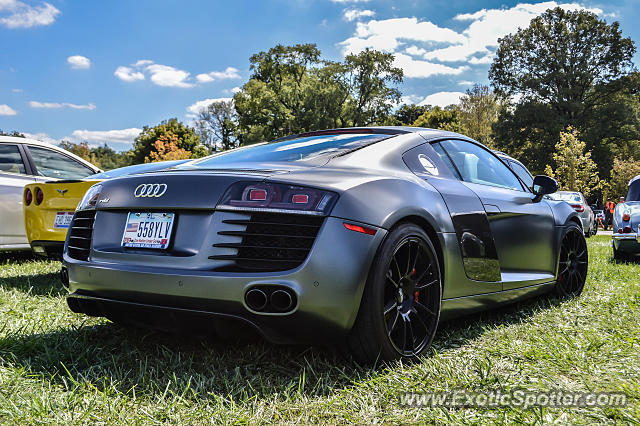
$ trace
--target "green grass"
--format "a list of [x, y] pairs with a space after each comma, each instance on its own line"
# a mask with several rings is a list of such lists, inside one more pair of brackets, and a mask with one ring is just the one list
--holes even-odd
[[[575, 300], [539, 299], [441, 325], [430, 353], [417, 363], [366, 369], [350, 365], [329, 349], [301, 347], [280, 347], [261, 342], [240, 344], [123, 328], [101, 319], [92, 319], [69, 312], [57, 275], [59, 263], [20, 257], [0, 257], [0, 423], [184, 423], [188, 424], [221, 423], [381, 422], [479, 423], [640, 423], [640, 263], [613, 263], [609, 237], [596, 237], [589, 240], [590, 270], [584, 294]], [[459, 409], [411, 408], [400, 406], [398, 396], [402, 393], [465, 390], [477, 391], [526, 389], [544, 391], [626, 392], [630, 403], [625, 407]]]

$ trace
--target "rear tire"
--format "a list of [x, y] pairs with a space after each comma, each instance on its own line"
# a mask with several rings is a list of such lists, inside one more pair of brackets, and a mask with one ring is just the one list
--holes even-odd
[[580, 227], [576, 223], [571, 223], [565, 228], [561, 244], [558, 274], [555, 289], [556, 293], [561, 297], [569, 298], [579, 296], [583, 290], [587, 275], [588, 267], [588, 251], [584, 235]]
[[435, 335], [439, 319], [442, 293], [442, 283], [437, 254], [429, 237], [421, 228], [413, 224], [407, 223], [398, 226], [391, 231], [382, 244], [371, 267], [356, 321], [347, 339], [346, 345], [355, 361], [362, 364], [372, 364], [379, 360], [385, 362], [401, 359], [412, 360], [424, 353], [430, 345]]

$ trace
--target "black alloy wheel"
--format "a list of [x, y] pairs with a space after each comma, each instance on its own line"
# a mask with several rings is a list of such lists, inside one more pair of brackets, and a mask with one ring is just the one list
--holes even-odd
[[565, 297], [575, 297], [581, 294], [586, 280], [588, 267], [588, 252], [585, 237], [578, 225], [572, 224], [567, 227], [564, 234], [561, 245], [557, 283], [556, 284], [556, 290], [559, 295]]
[[442, 293], [442, 280], [437, 254], [429, 237], [420, 227], [409, 223], [400, 225], [391, 231], [382, 244], [372, 266], [367, 283], [356, 322], [347, 340], [347, 346], [355, 360], [361, 363], [368, 364], [378, 361], [390, 361], [398, 359], [414, 359], [423, 353], [430, 345], [435, 335], [439, 319]]

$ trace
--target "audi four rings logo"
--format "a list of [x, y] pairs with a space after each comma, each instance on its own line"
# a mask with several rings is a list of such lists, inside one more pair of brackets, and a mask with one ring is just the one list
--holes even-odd
[[160, 197], [166, 193], [167, 189], [167, 185], [163, 183], [162, 184], [154, 183], [152, 184], [142, 184], [136, 187], [134, 191], [134, 195], [136, 198], [145, 197]]

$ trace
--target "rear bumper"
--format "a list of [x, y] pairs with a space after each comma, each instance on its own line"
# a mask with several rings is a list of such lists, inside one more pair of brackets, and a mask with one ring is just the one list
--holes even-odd
[[[342, 219], [329, 217], [325, 221], [306, 260], [297, 268], [289, 271], [256, 273], [224, 272], [198, 269], [172, 268], [172, 257], [166, 257], [162, 266], [151, 266], [147, 261], [142, 264], [109, 261], [108, 257], [95, 256], [99, 260], [78, 261], [65, 254], [63, 261], [69, 273], [69, 302], [74, 311], [100, 316], [123, 315], [129, 319], [133, 316], [169, 326], [200, 319], [232, 319], [251, 325], [271, 342], [330, 343], [342, 338], [351, 328], [355, 320], [369, 270], [378, 247], [387, 233], [379, 228], [374, 236], [347, 230]], [[245, 302], [245, 292], [256, 286], [264, 287], [275, 286], [285, 287], [295, 293], [296, 305], [286, 313], [262, 313], [251, 310]]]
[[638, 240], [638, 233], [630, 233], [622, 234], [614, 233], [612, 236], [612, 243], [615, 250], [627, 253], [640, 253], [640, 243]]

